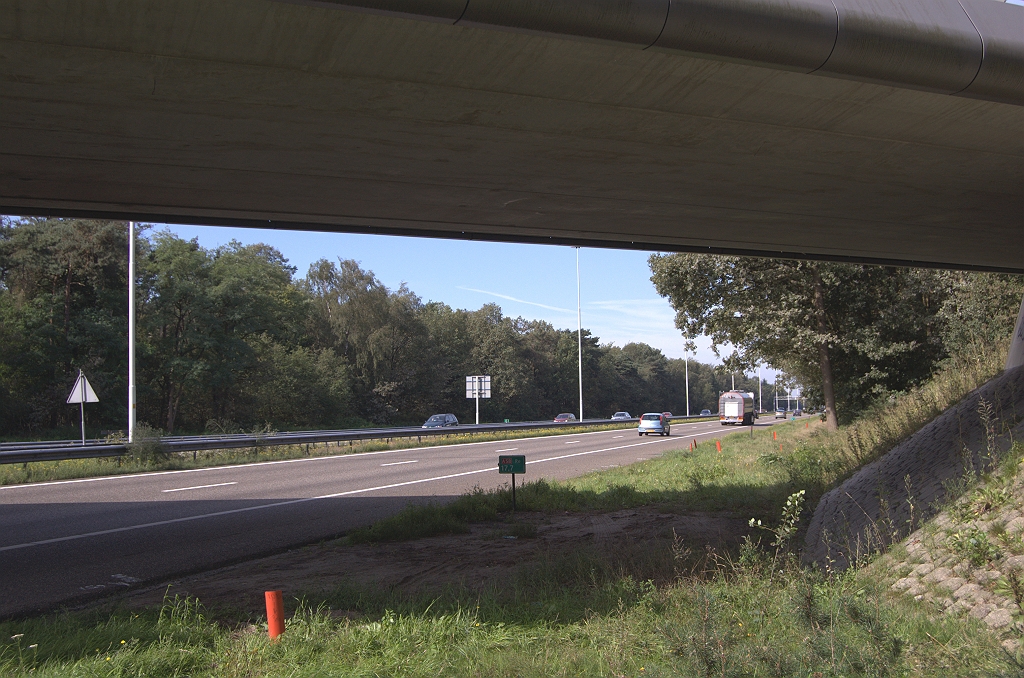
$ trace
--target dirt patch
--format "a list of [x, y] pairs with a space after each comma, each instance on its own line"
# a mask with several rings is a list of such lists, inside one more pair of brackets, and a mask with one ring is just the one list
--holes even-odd
[[552, 554], [563, 554], [574, 548], [595, 548], [604, 553], [620, 553], [639, 544], [657, 543], [667, 549], [675, 540], [700, 553], [709, 545], [717, 549], [732, 549], [749, 530], [744, 518], [724, 514], [670, 513], [650, 507], [605, 513], [517, 514], [517, 523], [536, 526], [536, 537], [512, 537], [515, 530], [507, 522], [473, 524], [469, 533], [396, 543], [349, 546], [337, 540], [176, 580], [167, 584], [128, 594], [122, 601], [131, 608], [160, 606], [165, 594], [197, 597], [209, 608], [233, 612], [243, 618], [261, 617], [265, 611], [264, 590], [284, 590], [286, 599], [302, 592], [328, 591], [344, 583], [391, 587], [410, 592], [457, 585], [476, 591], [498, 585], [525, 564]]

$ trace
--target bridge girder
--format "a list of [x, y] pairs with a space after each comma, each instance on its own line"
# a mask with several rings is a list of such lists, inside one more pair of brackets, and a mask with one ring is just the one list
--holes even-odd
[[[446, 18], [433, 0], [366, 0], [360, 12], [331, 3], [289, 3], [266, 0], [12, 0], [0, 9], [0, 209], [15, 214], [89, 215], [137, 219], [758, 254], [1024, 271], [1024, 9], [988, 0], [931, 0], [934, 11], [909, 3], [908, 19], [867, 12], [868, 0], [786, 5], [819, 10], [795, 24], [767, 24], [771, 30], [805, 30], [805, 41], [756, 40], [758, 22], [736, 20], [748, 43], [710, 31], [731, 24], [711, 15], [703, 32], [668, 12], [668, 1], [546, 3], [561, 7], [639, 7], [626, 25], [611, 12], [529, 18], [521, 9], [545, 3], [459, 0]], [[833, 45], [813, 32], [827, 23], [829, 7], [837, 13]], [[751, 12], [763, 3], [724, 0], [717, 5]], [[415, 9], [418, 16], [393, 16], [394, 9]], [[677, 2], [706, 10], [715, 3]]]

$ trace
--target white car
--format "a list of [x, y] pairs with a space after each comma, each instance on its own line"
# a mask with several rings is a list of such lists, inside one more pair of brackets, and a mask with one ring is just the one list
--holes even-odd
[[628, 412], [623, 411], [619, 411], [614, 413], [611, 417], [612, 420], [628, 420], [632, 418]]

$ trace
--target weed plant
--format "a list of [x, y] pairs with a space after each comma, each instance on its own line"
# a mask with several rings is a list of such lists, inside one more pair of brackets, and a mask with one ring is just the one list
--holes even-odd
[[[926, 383], [905, 393], [891, 395], [877, 402], [849, 424], [834, 432], [819, 427], [814, 437], [788, 455], [765, 459], [769, 464], [773, 461], [785, 469], [794, 485], [807, 488], [810, 501], [817, 501], [823, 492], [837, 484], [865, 465], [877, 459], [1003, 370], [1006, 352], [1006, 346], [978, 347], [978, 353], [973, 358], [952, 358]], [[980, 413], [987, 428], [991, 426], [992, 414]], [[990, 448], [988, 452], [990, 458], [994, 453]]]

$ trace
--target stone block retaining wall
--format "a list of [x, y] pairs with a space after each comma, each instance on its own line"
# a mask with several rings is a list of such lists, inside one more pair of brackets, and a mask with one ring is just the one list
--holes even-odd
[[971, 393], [960, 403], [942, 414], [881, 458], [861, 469], [846, 481], [823, 496], [813, 514], [806, 536], [802, 560], [833, 571], [844, 569], [862, 555], [884, 548], [904, 538], [925, 520], [935, 515], [947, 499], [947, 488], [972, 468], [981, 471], [988, 462], [989, 437], [978, 412], [982, 399], [993, 407], [996, 437], [992, 442], [1005, 450], [1024, 430], [1024, 366], [1005, 372]]

